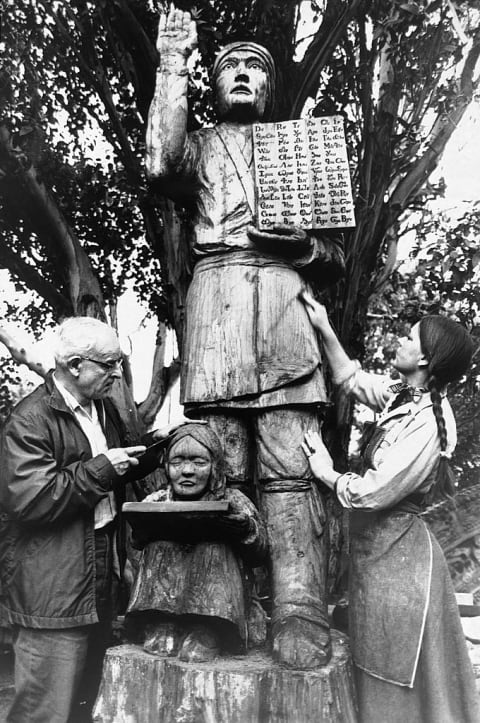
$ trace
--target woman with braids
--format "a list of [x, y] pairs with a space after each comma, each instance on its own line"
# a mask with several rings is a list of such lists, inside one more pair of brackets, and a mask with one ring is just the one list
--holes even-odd
[[[449, 496], [453, 493], [447, 461], [456, 444], [455, 420], [445, 393], [447, 384], [461, 377], [469, 367], [472, 354], [472, 342], [467, 332], [456, 322], [441, 316], [426, 316], [413, 326], [408, 337], [400, 343], [393, 365], [401, 375], [402, 384], [366, 373], [344, 351], [329, 322], [325, 308], [304, 292], [303, 299], [312, 324], [322, 336], [324, 351], [332, 371], [334, 382], [379, 413], [374, 431], [363, 449], [364, 474], [336, 472], [330, 455], [317, 432], [307, 433], [303, 447], [315, 477], [334, 491], [343, 507], [364, 512], [352, 514], [349, 619], [349, 628], [361, 723], [471, 723], [480, 721], [474, 677], [468, 655], [452, 585], [443, 553], [428, 527], [419, 516], [433, 490]], [[361, 517], [363, 524], [354, 524], [355, 517]]]

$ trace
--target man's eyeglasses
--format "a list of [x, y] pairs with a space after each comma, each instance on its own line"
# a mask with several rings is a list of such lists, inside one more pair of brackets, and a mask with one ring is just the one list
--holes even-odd
[[117, 368], [121, 370], [123, 362], [121, 358], [109, 361], [104, 362], [97, 359], [94, 359], [89, 357], [83, 356], [82, 359], [90, 361], [96, 364], [101, 367], [106, 371], [112, 372], [117, 369]]

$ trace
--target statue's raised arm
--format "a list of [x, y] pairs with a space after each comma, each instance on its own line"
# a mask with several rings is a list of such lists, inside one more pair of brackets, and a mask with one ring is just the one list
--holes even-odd
[[154, 179], [161, 178], [166, 175], [173, 169], [183, 153], [186, 137], [188, 76], [187, 59], [197, 45], [197, 33], [196, 24], [192, 19], [190, 13], [179, 10], [172, 6], [168, 14], [161, 13], [159, 21], [157, 47], [160, 57], [153, 100], [150, 107], [146, 138], [146, 171], [149, 178]]

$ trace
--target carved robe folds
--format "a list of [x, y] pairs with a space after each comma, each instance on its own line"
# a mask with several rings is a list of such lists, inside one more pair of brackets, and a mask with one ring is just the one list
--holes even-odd
[[[330, 652], [326, 604], [326, 541], [323, 501], [300, 445], [307, 430], [320, 431], [318, 408], [327, 401], [318, 342], [303, 304], [297, 296], [310, 280], [326, 285], [335, 281], [343, 267], [343, 256], [338, 237], [310, 235], [307, 251], [288, 257], [264, 252], [249, 235], [249, 227], [255, 226], [255, 200], [251, 126], [225, 123], [214, 128], [197, 131], [187, 137], [184, 156], [167, 182], [165, 190], [181, 187], [183, 194], [191, 192], [195, 203], [193, 248], [194, 272], [187, 298], [181, 385], [181, 400], [190, 416], [207, 419], [223, 443], [228, 483], [238, 485], [253, 496], [253, 479], [258, 480], [261, 507], [267, 524], [272, 564], [274, 653], [277, 634], [285, 635], [284, 623], [294, 617], [296, 628], [291, 630], [278, 659], [294, 667], [315, 667], [327, 661]], [[309, 649], [299, 656], [290, 646]], [[298, 642], [304, 631], [309, 643]]]

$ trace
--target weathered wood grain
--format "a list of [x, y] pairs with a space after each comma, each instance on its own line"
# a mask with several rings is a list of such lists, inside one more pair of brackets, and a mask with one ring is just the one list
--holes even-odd
[[297, 671], [287, 670], [273, 663], [266, 653], [253, 652], [244, 657], [220, 658], [212, 664], [187, 664], [172, 658], [160, 658], [149, 654], [136, 646], [126, 645], [110, 648], [105, 659], [103, 681], [94, 712], [94, 722], [99, 723], [331, 723], [355, 723], [356, 717], [351, 661], [345, 637], [335, 632], [333, 657], [328, 666], [314, 671]]

